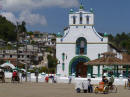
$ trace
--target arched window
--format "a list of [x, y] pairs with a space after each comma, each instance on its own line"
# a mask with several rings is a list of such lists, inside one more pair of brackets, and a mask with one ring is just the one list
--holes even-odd
[[85, 38], [83, 37], [81, 37], [77, 39], [76, 44], [76, 54], [87, 54], [87, 42]]
[[86, 16], [86, 23], [89, 24], [89, 16]]
[[73, 24], [76, 24], [76, 16], [73, 16]]
[[82, 24], [82, 19], [83, 21], [82, 17], [82, 13], [80, 11], [80, 24]]

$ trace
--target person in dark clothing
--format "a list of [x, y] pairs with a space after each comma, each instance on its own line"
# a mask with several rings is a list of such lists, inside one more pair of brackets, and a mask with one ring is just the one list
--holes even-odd
[[88, 79], [88, 93], [92, 93], [93, 91], [93, 87], [91, 83], [91, 79]]
[[26, 73], [24, 72], [22, 72], [22, 78], [25, 78], [26, 77]]

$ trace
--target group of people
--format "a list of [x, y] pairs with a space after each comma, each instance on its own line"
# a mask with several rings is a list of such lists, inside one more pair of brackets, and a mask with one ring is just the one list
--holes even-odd
[[46, 76], [45, 78], [45, 82], [47, 82], [48, 83], [50, 79], [52, 82], [53, 83], [57, 83], [57, 81], [56, 77], [51, 75], [52, 76]]
[[76, 87], [75, 88], [77, 93], [80, 93], [82, 91], [85, 93], [92, 93], [93, 91], [93, 85], [91, 83], [91, 79], [87, 79], [87, 80], [82, 81], [84, 82], [78, 82], [76, 83]]
[[[76, 84], [76, 87], [75, 88], [77, 93], [80, 93], [82, 90], [84, 93], [88, 93], [86, 92], [91, 93], [93, 92], [93, 85], [91, 83], [91, 79], [86, 79], [88, 80], [84, 80], [83, 82], [78, 81]], [[109, 79], [105, 76], [102, 77], [102, 81], [104, 84], [105, 85], [112, 87], [114, 82], [114, 76], [112, 75]]]

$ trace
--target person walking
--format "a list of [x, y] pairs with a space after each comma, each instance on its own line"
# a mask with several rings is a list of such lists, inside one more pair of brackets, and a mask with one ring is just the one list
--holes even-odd
[[69, 84], [71, 84], [72, 78], [71, 76], [67, 77], [69, 78]]

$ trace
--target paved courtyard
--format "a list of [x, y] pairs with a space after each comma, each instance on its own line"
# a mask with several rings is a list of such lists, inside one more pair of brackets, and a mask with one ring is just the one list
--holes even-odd
[[84, 94], [86, 93], [76, 93], [74, 89], [74, 85], [72, 84], [56, 84], [40, 83], [33, 83], [29, 82], [25, 83], [26, 82], [22, 83], [16, 84], [18, 83], [13, 83], [7, 82], [9, 83], [0, 83], [0, 97], [130, 97], [129, 94], [130, 96], [130, 90], [126, 89], [125, 90], [123, 86], [118, 86], [118, 93], [101, 94], [88, 93]]

